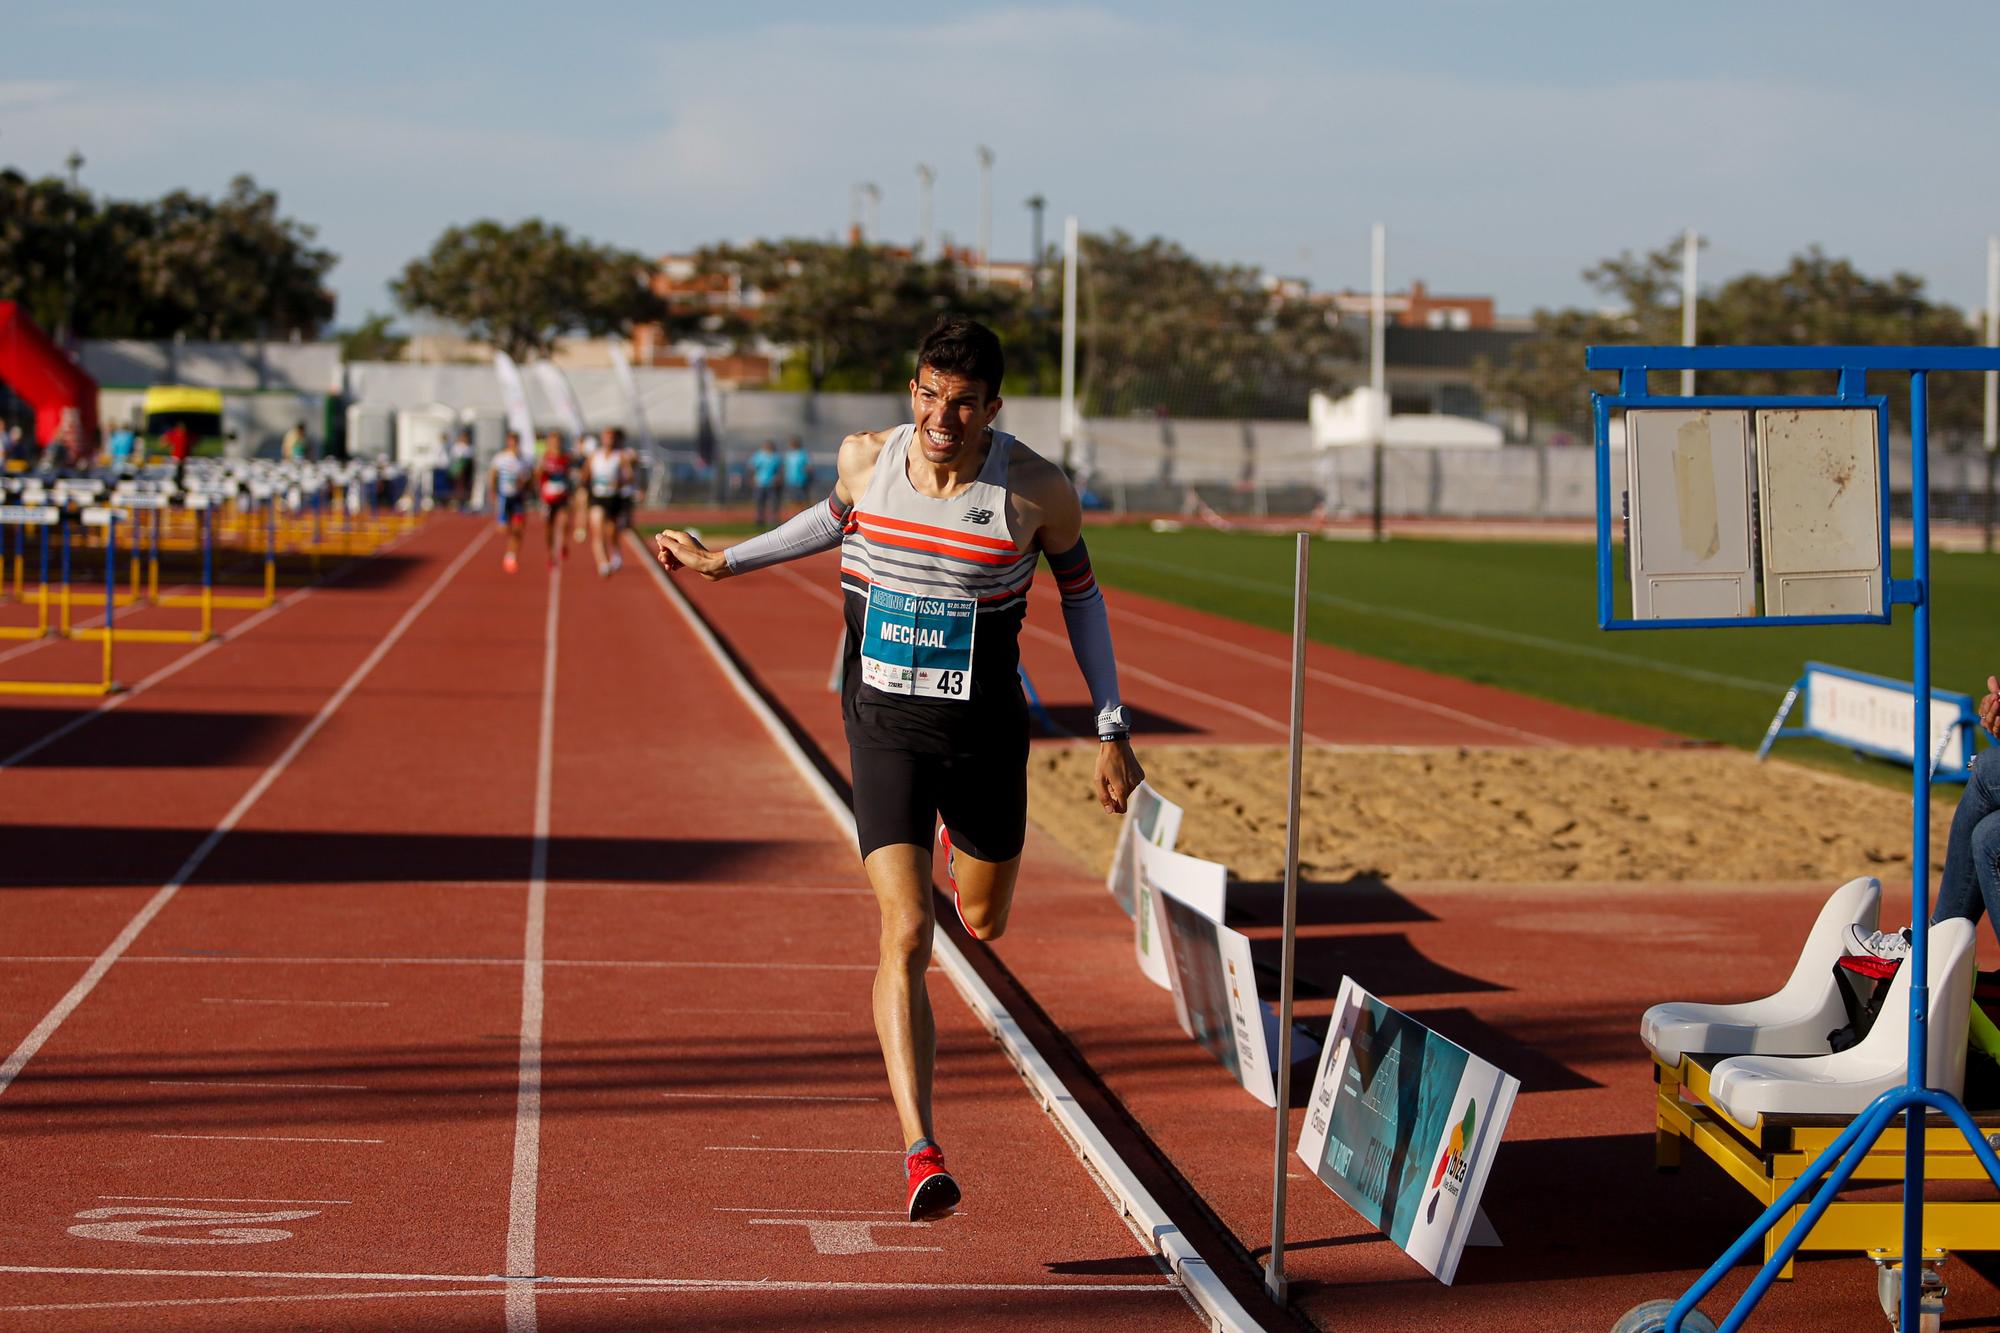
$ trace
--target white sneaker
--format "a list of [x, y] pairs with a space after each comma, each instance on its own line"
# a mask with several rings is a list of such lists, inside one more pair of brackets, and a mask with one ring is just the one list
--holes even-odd
[[1888, 960], [1902, 960], [1911, 952], [1911, 940], [1908, 928], [1892, 932], [1878, 931], [1865, 931], [1860, 925], [1850, 925], [1847, 929], [1846, 947], [1849, 955], [1865, 955]]
[[614, 551], [610, 559], [610, 568], [612, 572], [616, 572], [622, 569], [622, 557], [620, 553]]

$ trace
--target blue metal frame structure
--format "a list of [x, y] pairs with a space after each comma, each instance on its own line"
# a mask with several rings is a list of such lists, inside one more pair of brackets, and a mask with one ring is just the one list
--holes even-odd
[[[1609, 489], [1606, 424], [1611, 407], [1724, 406], [1786, 408], [1829, 404], [1853, 408], [1887, 400], [1869, 398], [1866, 378], [1873, 373], [1908, 373], [1912, 466], [1913, 578], [1889, 582], [1884, 606], [1912, 606], [1913, 692], [1921, 700], [1932, 691], [1927, 383], [1932, 372], [2000, 372], [2000, 347], [1751, 347], [1593, 346], [1586, 349], [1586, 369], [1619, 371], [1620, 393], [1592, 396], [1598, 430], [1598, 488], [1600, 619], [1607, 608]], [[1956, 1097], [1928, 1087], [1929, 776], [1913, 765], [1912, 942], [1907, 1084], [1878, 1097], [1674, 1304], [1665, 1333], [1682, 1333], [1683, 1322], [1737, 1261], [1816, 1185], [1810, 1203], [1722, 1322], [1717, 1333], [1738, 1331], [1879, 1137], [1899, 1113], [1906, 1117], [1901, 1330], [1916, 1333], [1921, 1319], [1926, 1112], [1939, 1111], [1957, 1127], [1994, 1184], [2000, 1188], [2000, 1161]], [[1838, 374], [1836, 398], [1774, 395], [1767, 398], [1671, 398], [1648, 394], [1649, 371], [1806, 371]], [[1692, 621], [1697, 626], [1830, 623], [1825, 617], [1757, 618]], [[1925, 754], [1929, 744], [1929, 710], [1915, 709], [1913, 753]], [[1678, 628], [1687, 622], [1660, 620], [1605, 624], [1605, 628]], [[1888, 474], [1882, 469], [1885, 569]], [[1831, 623], [1856, 623], [1852, 616]]]
[[[1759, 746], [1756, 757], [1762, 761], [1778, 738], [1810, 738], [1823, 740], [1854, 751], [1900, 762], [1911, 761], [1903, 752], [1809, 726], [1783, 727], [1786, 717], [1802, 694], [1810, 702], [1812, 677], [1816, 675], [1841, 678], [1909, 694], [1914, 702], [1915, 696], [1911, 683], [1811, 660], [1805, 664], [1805, 673], [1790, 687]], [[1932, 690], [1932, 701], [1954, 705], [1958, 714], [1928, 758], [1928, 771], [1934, 784], [1968, 782], [1980, 728], [1972, 696], [1954, 691]], [[1961, 730], [1967, 732], [1967, 761], [1963, 766], [1942, 767], [1943, 754], [1954, 734]]]

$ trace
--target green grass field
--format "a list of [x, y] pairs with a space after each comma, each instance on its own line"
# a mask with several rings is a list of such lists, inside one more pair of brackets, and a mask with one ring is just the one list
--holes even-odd
[[[1595, 627], [1595, 548], [1586, 544], [1397, 539], [1389, 542], [1317, 541], [1312, 544], [1310, 634], [1315, 641], [1728, 745], [1754, 749], [1783, 695], [1809, 659], [1909, 680], [1912, 612], [1901, 607], [1892, 626], [1605, 632]], [[1292, 537], [1197, 529], [1162, 534], [1133, 524], [1088, 530], [1097, 576], [1106, 584], [1284, 632], [1291, 628]], [[2000, 560], [1975, 554], [1935, 555], [1934, 684], [1978, 695], [1988, 674], [2000, 672], [2000, 622], [1983, 614], [1989, 602], [2000, 607]], [[1907, 768], [1853, 757], [1819, 741], [1786, 741], [1779, 749], [1791, 758], [1886, 782], [1907, 782]], [[742, 525], [704, 526], [705, 535], [735, 539], [755, 530]], [[1909, 552], [1897, 551], [1895, 573], [1907, 577]]]
[[[1589, 545], [1396, 539], [1387, 543], [1313, 542], [1309, 635], [1316, 641], [1734, 746], [1754, 747], [1805, 661], [1816, 660], [1901, 679], [1911, 677], [1911, 611], [1899, 608], [1894, 625], [1763, 629], [1602, 632], [1595, 626], [1595, 549]], [[1134, 526], [1091, 529], [1089, 540], [1098, 577], [1106, 584], [1290, 632], [1293, 538], [1194, 530], [1162, 534]], [[1985, 618], [1985, 606], [2000, 599], [2000, 561], [1977, 555], [1935, 556], [1934, 684], [1978, 695], [1988, 674], [2000, 671], [2000, 625]], [[1789, 756], [1907, 781], [1907, 770], [1879, 763], [1856, 764], [1833, 746], [1790, 740], [1782, 746]], [[1897, 576], [1907, 576], [1908, 551], [1897, 552]]]

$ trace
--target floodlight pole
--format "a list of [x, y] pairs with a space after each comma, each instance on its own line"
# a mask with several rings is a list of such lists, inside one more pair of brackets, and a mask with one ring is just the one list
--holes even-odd
[[920, 238], [918, 252], [919, 257], [927, 259], [931, 257], [934, 243], [932, 206], [935, 175], [933, 168], [925, 164], [917, 164], [916, 172], [920, 185]]
[[[1993, 554], [1996, 511], [1996, 451], [2000, 451], [2000, 371], [1984, 373], [1984, 415], [1982, 440], [1985, 452], [1986, 472], [1983, 549], [1986, 554]], [[1985, 328], [1985, 341], [1989, 347], [2000, 346], [2000, 235], [1989, 236]]]
[[993, 150], [984, 145], [978, 145], [977, 152], [981, 175], [980, 200], [979, 260], [980, 280], [983, 285], [991, 285], [990, 259], [991, 227], [991, 172], [995, 157]]
[[1074, 469], [1078, 466], [1075, 450], [1078, 428], [1075, 388], [1077, 316], [1077, 278], [1079, 243], [1078, 217], [1069, 214], [1064, 221], [1064, 254], [1059, 431], [1061, 437], [1064, 464]]
[[1378, 542], [1384, 538], [1384, 439], [1389, 409], [1386, 387], [1386, 225], [1377, 222], [1372, 229], [1370, 367], [1371, 398], [1370, 415], [1372, 466], [1372, 538]]
[[1296, 533], [1287, 829], [1278, 1030], [1271, 1248], [1265, 1276], [1265, 1290], [1280, 1306], [1286, 1302], [1288, 1282], [1283, 1272], [1291, 1078], [1293, 1001], [1295, 967], [1303, 741], [1306, 626], [1310, 533]]
[[[1693, 228], [1684, 230], [1682, 264], [1682, 344], [1689, 347], [1695, 346], [1697, 338], [1697, 280], [1696, 276], [1699, 239]], [[1696, 391], [1696, 372], [1691, 368], [1683, 368], [1680, 379], [1680, 392], [1683, 397], [1693, 397]]]

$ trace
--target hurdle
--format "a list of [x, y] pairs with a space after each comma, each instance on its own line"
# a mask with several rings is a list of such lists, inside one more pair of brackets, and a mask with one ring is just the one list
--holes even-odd
[[[114, 671], [115, 634], [102, 634], [101, 675], [96, 681], [0, 680], [0, 695], [61, 696], [102, 696], [119, 691]], [[105, 630], [114, 628], [117, 591], [117, 524], [130, 520], [128, 513], [111, 507], [93, 506], [82, 509], [77, 520], [84, 527], [105, 529], [106, 541], [104, 596]], [[68, 635], [71, 608], [70, 585], [71, 523], [62, 522], [60, 509], [55, 518], [38, 520], [45, 527], [53, 522], [62, 528], [62, 582], [60, 598], [61, 632]], [[44, 623], [47, 617], [47, 582], [45, 577], [41, 590]]]
[[[1932, 613], [1927, 389], [1933, 372], [2000, 372], [2000, 347], [1590, 346], [1585, 368], [1619, 373], [1617, 393], [1593, 393], [1598, 625], [1606, 631], [1806, 625], [1889, 625], [1898, 605], [1911, 612], [1910, 754], [1933, 754], [1932, 695]], [[1930, 773], [1912, 763], [1911, 944], [1899, 981], [1907, 1021], [1901, 1084], [1825, 1111], [1811, 1134], [1795, 1126], [1784, 1143], [1747, 1139], [1763, 1127], [1738, 1122], [1696, 1052], [1680, 1052], [1673, 1078], [1737, 1126], [1681, 1113], [1686, 1097], [1658, 1103], [1658, 1133], [1693, 1143], [1768, 1207], [1678, 1299], [1634, 1307], [1617, 1325], [1621, 1333], [1684, 1333], [1710, 1325], [1697, 1304], [1761, 1243], [1765, 1260], [1720, 1327], [1736, 1331], [1807, 1245], [1869, 1245], [1882, 1309], [1901, 1333], [1937, 1328], [1943, 1317], [1942, 1247], [1987, 1248], [2000, 1236], [1984, 1214], [1972, 1221], [1924, 1198], [1926, 1174], [2000, 1184], [2000, 1157], [1951, 1085], [1963, 1077], [1931, 1058], [1932, 931], [1966, 924], [1952, 920], [1930, 928]], [[1911, 578], [1890, 574], [1889, 398], [1869, 391], [1869, 376], [1909, 374]], [[1834, 394], [1695, 395], [1691, 376], [1696, 371], [1814, 372], [1836, 377]], [[1630, 611], [1621, 616], [1614, 591], [1611, 416], [1624, 414]], [[1816, 1062], [1795, 1078], [1784, 1071], [1785, 1056], [1740, 1055], [1717, 1053], [1717, 1083], [1753, 1069], [1765, 1088], [1839, 1086]], [[1902, 1180], [1902, 1200], [1867, 1213], [1836, 1212], [1836, 1198], [1851, 1180]], [[1951, 1000], [1959, 968], [1972, 966], [1969, 931], [1941, 941], [1939, 996]], [[1652, 394], [1649, 372], [1688, 371], [1680, 396]], [[1750, 1117], [1785, 1123], [1775, 1105]], [[1963, 1143], [1963, 1152], [1941, 1152], [1938, 1138]]]
[[40, 581], [34, 601], [37, 607], [37, 623], [33, 626], [0, 626], [0, 639], [41, 639], [54, 633], [50, 622], [48, 586], [50, 553], [49, 528], [60, 523], [61, 511], [52, 505], [0, 505], [0, 531], [11, 530], [16, 534], [16, 550], [14, 560], [13, 600], [19, 604], [29, 600], [24, 594], [23, 584], [28, 528], [33, 527], [39, 531]]
[[[185, 509], [200, 512], [204, 569], [201, 591], [196, 594], [173, 594], [156, 597], [153, 604], [162, 607], [190, 607], [203, 609], [205, 629], [209, 626], [209, 618], [215, 609], [258, 610], [267, 608], [276, 602], [278, 540], [275, 498], [266, 487], [252, 491], [253, 501], [262, 498], [265, 521], [265, 542], [263, 558], [263, 590], [261, 594], [218, 594], [213, 587], [214, 544], [216, 536], [216, 519], [213, 497], [191, 492], [185, 499]], [[235, 504], [239, 532], [244, 529], [242, 505]]]
[[[108, 617], [104, 627], [71, 630], [69, 636], [80, 640], [118, 639], [130, 642], [203, 643], [215, 637], [214, 614], [217, 603], [213, 587], [214, 561], [212, 512], [205, 496], [187, 497], [187, 509], [200, 515], [197, 521], [201, 535], [202, 576], [200, 593], [162, 597], [155, 594], [151, 602], [158, 607], [194, 607], [200, 611], [199, 625], [194, 628], [158, 628], [154, 627], [114, 628]], [[149, 507], [155, 515], [153, 530], [155, 541], [153, 579], [156, 589], [158, 578], [157, 560], [158, 516], [164, 507], [164, 503]], [[139, 545], [135, 530], [133, 546]], [[152, 497], [163, 502], [165, 497]]]

